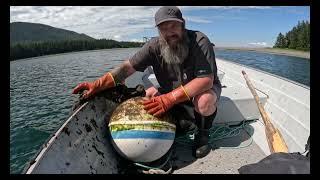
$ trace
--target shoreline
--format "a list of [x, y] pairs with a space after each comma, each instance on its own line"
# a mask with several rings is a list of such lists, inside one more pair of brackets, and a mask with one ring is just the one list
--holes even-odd
[[26, 58], [18, 59], [14, 60], [10, 60], [10, 62], [18, 61], [23, 60], [28, 60], [42, 58], [54, 56], [65, 55], [75, 53], [73, 54], [81, 53], [90, 52], [99, 51], [110, 50], [125, 49], [136, 48], [140, 48], [138, 47], [131, 47], [127, 48], [114, 48], [100, 49], [90, 50], [76, 51], [61, 53], [55, 54], [51, 54], [39, 56]]
[[256, 48], [238, 47], [215, 47], [215, 49], [226, 50], [234, 50], [247, 51], [251, 51], [265, 53], [281, 55], [291, 56], [296, 57], [304, 58], [310, 60], [310, 52], [303, 51], [297, 50], [286, 49], [272, 48]]

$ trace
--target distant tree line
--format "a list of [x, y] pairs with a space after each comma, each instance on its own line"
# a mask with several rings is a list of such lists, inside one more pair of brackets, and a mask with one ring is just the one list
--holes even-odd
[[25, 58], [35, 57], [40, 56], [54, 54], [70, 52], [88, 50], [106, 49], [113, 48], [120, 48], [141, 47], [144, 43], [136, 42], [119, 42], [114, 40], [104, 39], [99, 40], [74, 40], [52, 41], [46, 41], [40, 42], [42, 41], [32, 42], [25, 42], [15, 43], [10, 45], [10, 61]]
[[281, 33], [280, 32], [275, 43], [274, 48], [285, 48], [301, 50], [308, 51], [310, 50], [310, 24], [308, 21], [304, 21], [300, 22], [299, 20], [298, 25], [297, 25], [291, 30], [284, 35]]

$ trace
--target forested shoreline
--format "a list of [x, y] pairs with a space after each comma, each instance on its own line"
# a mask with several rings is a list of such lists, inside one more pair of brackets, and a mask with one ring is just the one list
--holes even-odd
[[105, 49], [116, 48], [123, 48], [140, 47], [144, 44], [140, 42], [119, 42], [114, 40], [104, 39], [98, 40], [71, 40], [49, 41], [25, 42], [21, 42], [10, 44], [10, 61], [21, 59], [41, 56], [46, 55], [56, 54], [63, 53], [80, 51], [91, 50]]
[[300, 20], [297, 25], [292, 28], [293, 29], [287, 32], [288, 33], [283, 34], [280, 32], [275, 43], [274, 48], [293, 49], [297, 50], [310, 51], [310, 24], [308, 21], [304, 21], [300, 22]]

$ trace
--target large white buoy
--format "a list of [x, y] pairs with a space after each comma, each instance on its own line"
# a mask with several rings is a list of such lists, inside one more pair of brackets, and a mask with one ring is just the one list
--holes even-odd
[[155, 117], [149, 114], [143, 109], [143, 105], [141, 104], [142, 98], [140, 97], [136, 97], [128, 100], [122, 103], [116, 108], [111, 117], [108, 125], [110, 130], [113, 141], [112, 143], [118, 153], [125, 158], [135, 162], [151, 162], [156, 160], [160, 158], [168, 152], [174, 141], [176, 128], [173, 118], [169, 115], [165, 115], [164, 117], [160, 118]]

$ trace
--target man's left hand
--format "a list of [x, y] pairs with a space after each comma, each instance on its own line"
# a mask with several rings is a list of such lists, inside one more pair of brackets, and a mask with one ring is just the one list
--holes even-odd
[[180, 87], [166, 94], [154, 97], [153, 97], [149, 100], [144, 100], [142, 104], [144, 105], [144, 108], [148, 113], [153, 115], [157, 117], [161, 117], [162, 115], [176, 104], [189, 100], [190, 100], [190, 98], [184, 89], [182, 85]]
[[174, 101], [173, 97], [169, 94], [165, 94], [160, 96], [152, 97], [152, 98], [148, 100], [144, 100], [142, 104], [144, 105], [144, 108], [148, 113], [153, 115], [157, 117], [160, 117], [167, 111], [175, 104]]

